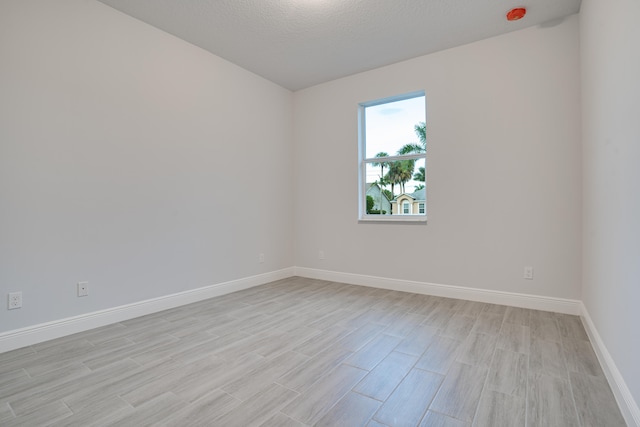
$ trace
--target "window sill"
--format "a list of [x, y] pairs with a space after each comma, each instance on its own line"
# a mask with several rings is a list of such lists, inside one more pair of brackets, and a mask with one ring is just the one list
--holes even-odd
[[358, 223], [389, 223], [404, 224], [427, 225], [427, 217], [423, 215], [386, 215], [382, 217], [375, 215], [370, 215], [363, 217], [359, 218]]

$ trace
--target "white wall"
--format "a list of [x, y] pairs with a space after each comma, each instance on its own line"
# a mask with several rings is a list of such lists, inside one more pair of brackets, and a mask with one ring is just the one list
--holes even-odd
[[583, 289], [583, 301], [600, 335], [636, 402], [640, 402], [640, 334], [637, 329], [640, 324], [640, 77], [640, 26], [636, 23], [640, 12], [640, 2], [636, 0], [583, 0], [580, 15], [582, 78], [582, 123], [584, 166]]
[[[292, 244], [291, 92], [178, 39], [92, 0], [11, 0], [0, 3], [0, 294], [4, 299], [9, 291], [23, 291], [24, 307], [19, 310], [0, 309], [0, 332], [293, 266]], [[75, 283], [84, 280], [90, 281], [90, 297], [76, 298]], [[266, 263], [258, 264], [258, 252], [266, 253]]]
[[[294, 126], [296, 193], [295, 266], [342, 272], [563, 298], [580, 299], [581, 274], [581, 183], [580, 104], [578, 17], [574, 15], [552, 25], [530, 28], [337, 80], [294, 93]], [[357, 103], [423, 89], [427, 92], [427, 168], [428, 225], [358, 224], [357, 219]], [[526, 281], [522, 278], [524, 265], [535, 267], [535, 280]], [[325, 250], [326, 260], [318, 260], [318, 250]]]

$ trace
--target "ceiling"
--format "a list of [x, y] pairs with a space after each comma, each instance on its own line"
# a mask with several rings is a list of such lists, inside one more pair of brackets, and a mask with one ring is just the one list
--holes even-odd
[[[579, 12], [580, 0], [98, 0], [103, 3], [193, 44], [291, 90], [297, 90], [349, 75], [531, 26], [548, 23]], [[509, 22], [504, 17], [510, 8], [527, 6], [527, 15], [521, 21]]]

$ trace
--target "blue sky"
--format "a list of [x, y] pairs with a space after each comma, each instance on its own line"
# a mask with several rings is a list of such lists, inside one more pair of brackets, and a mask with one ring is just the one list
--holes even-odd
[[395, 155], [400, 147], [408, 143], [417, 143], [418, 139], [413, 127], [420, 122], [425, 121], [425, 97], [419, 97], [368, 107], [366, 109], [366, 139], [367, 148], [366, 157], [373, 157], [379, 152], [386, 152], [391, 155]]

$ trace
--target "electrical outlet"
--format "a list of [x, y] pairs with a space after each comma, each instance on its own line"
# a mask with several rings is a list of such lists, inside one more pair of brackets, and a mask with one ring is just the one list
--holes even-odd
[[529, 266], [525, 266], [524, 269], [524, 279], [531, 280], [533, 280], [533, 267]]
[[8, 294], [8, 308], [9, 310], [21, 308], [22, 306], [22, 292], [13, 292]]
[[318, 257], [320, 260], [324, 260], [325, 258], [325, 254], [323, 250], [320, 250], [318, 256]]
[[77, 296], [80, 297], [88, 296], [88, 282], [84, 281], [86, 282], [78, 282], [77, 285]]
[[265, 261], [265, 257], [264, 253], [260, 253], [259, 256], [259, 263], [264, 263]]

